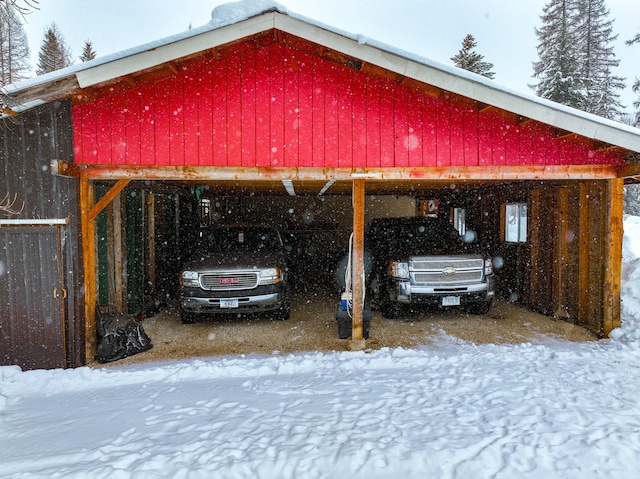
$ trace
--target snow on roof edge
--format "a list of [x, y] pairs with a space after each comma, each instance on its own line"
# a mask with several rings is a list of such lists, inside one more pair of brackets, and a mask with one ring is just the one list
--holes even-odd
[[[535, 95], [510, 88], [478, 74], [453, 66], [447, 65], [415, 53], [412, 53], [365, 36], [345, 31], [296, 13], [272, 0], [241, 0], [220, 5], [213, 9], [210, 21], [204, 25], [176, 34], [59, 70], [25, 80], [21, 82], [0, 87], [0, 93], [10, 98], [19, 92], [72, 76], [82, 71], [113, 62], [221, 28], [232, 25], [256, 16], [271, 12], [277, 12], [355, 41], [361, 45], [366, 45], [453, 76], [503, 94], [590, 121], [601, 124], [636, 135], [640, 135], [640, 129], [557, 103]], [[24, 105], [13, 110], [24, 111], [40, 103], [30, 102], [28, 107]]]

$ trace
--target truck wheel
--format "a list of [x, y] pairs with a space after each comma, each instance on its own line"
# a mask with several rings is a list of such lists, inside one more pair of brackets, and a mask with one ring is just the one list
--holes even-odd
[[195, 322], [196, 320], [194, 314], [192, 313], [185, 312], [184, 310], [180, 309], [180, 318], [183, 324], [191, 324]]
[[378, 275], [375, 275], [373, 279], [371, 280], [369, 285], [367, 289], [367, 295], [369, 299], [370, 308], [373, 310], [379, 310], [381, 301], [380, 298], [380, 284], [379, 280]]
[[291, 309], [290, 302], [287, 300], [288, 301], [284, 301], [280, 308], [276, 310], [275, 319], [283, 321], [288, 320], [290, 317]]
[[492, 301], [484, 301], [486, 302], [474, 303], [468, 305], [464, 308], [468, 313], [476, 315], [483, 315], [487, 314], [490, 310], [492, 305]]
[[404, 313], [405, 309], [402, 305], [395, 302], [389, 301], [387, 300], [382, 302], [380, 306], [380, 310], [383, 316], [388, 319], [395, 319], [401, 317]]

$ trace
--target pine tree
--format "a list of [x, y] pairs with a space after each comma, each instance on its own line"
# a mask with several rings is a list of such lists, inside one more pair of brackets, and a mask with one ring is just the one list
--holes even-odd
[[29, 61], [30, 53], [28, 45], [27, 37], [17, 13], [12, 7], [8, 6], [5, 8], [0, 8], [0, 86], [7, 85], [30, 77], [30, 66]]
[[71, 52], [64, 40], [55, 23], [52, 23], [45, 33], [45, 37], [41, 46], [36, 74], [40, 75], [64, 68], [72, 65], [72, 57]]
[[624, 78], [614, 75], [612, 70], [619, 65], [619, 60], [616, 59], [612, 43], [616, 40], [617, 35], [612, 35], [613, 20], [608, 20], [609, 12], [605, 5], [604, 0], [578, 0], [575, 35], [577, 44], [584, 62], [581, 69], [584, 91], [584, 104], [581, 108], [585, 111], [610, 119], [619, 119], [622, 115], [619, 91], [625, 88]]
[[86, 39], [83, 48], [83, 52], [81, 56], [79, 57], [82, 62], [84, 62], [92, 60], [96, 58], [96, 53], [93, 49], [91, 41], [87, 40]]
[[455, 66], [484, 76], [493, 80], [495, 73], [491, 71], [495, 65], [482, 60], [485, 58], [474, 50], [477, 45], [475, 38], [471, 34], [467, 34], [462, 42], [462, 48], [455, 56], [451, 58]]
[[[633, 125], [640, 128], [640, 79], [636, 76], [632, 89], [634, 93], [638, 94], [638, 100], [634, 101], [633, 105], [636, 110]], [[626, 41], [626, 45], [632, 45], [640, 42], [640, 32], [635, 37], [631, 39]]]
[[544, 8], [541, 18], [543, 26], [539, 29], [534, 29], [539, 41], [537, 48], [539, 60], [533, 64], [534, 77], [539, 79], [538, 84], [533, 86], [537, 95], [562, 104], [577, 108], [581, 108], [585, 104], [584, 93], [584, 83], [581, 75], [583, 62], [581, 56], [582, 52], [578, 50], [575, 35], [577, 0], [551, 0]]

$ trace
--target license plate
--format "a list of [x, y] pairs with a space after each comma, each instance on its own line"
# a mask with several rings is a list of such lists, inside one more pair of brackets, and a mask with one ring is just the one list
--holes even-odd
[[238, 308], [238, 299], [236, 298], [233, 298], [229, 299], [220, 299], [220, 308], [230, 309], [233, 308]]
[[445, 306], [456, 306], [460, 305], [460, 297], [458, 296], [446, 296], [442, 298], [442, 305]]

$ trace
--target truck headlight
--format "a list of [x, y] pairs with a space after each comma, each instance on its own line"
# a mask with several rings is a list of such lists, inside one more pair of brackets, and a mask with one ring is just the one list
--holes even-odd
[[281, 272], [280, 268], [268, 268], [260, 270], [259, 279], [259, 284], [263, 285], [274, 284], [278, 283], [282, 281]]
[[199, 287], [199, 276], [198, 272], [194, 271], [182, 271], [180, 278], [180, 282], [181, 286], [188, 287]]
[[492, 260], [490, 259], [485, 259], [484, 262], [484, 274], [487, 275], [491, 275], [493, 271], [492, 270]]
[[405, 279], [409, 278], [409, 270], [408, 263], [402, 262], [391, 262], [389, 266], [389, 273], [392, 277], [401, 279]]

